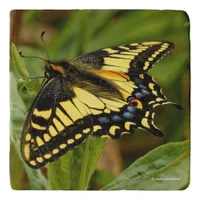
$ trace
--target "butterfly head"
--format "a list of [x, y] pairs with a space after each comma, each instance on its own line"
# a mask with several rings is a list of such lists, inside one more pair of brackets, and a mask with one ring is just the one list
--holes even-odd
[[78, 75], [79, 74], [76, 68], [71, 66], [70, 63], [63, 61], [51, 63], [50, 61], [46, 61], [44, 64], [45, 74], [49, 74], [47, 76], [47, 78], [52, 77], [63, 75], [64, 75], [69, 78], [70, 78], [70, 76]]
[[51, 62], [45, 62], [44, 65], [45, 71], [49, 73], [49, 74], [54, 76], [58, 74], [59, 75], [60, 74], [64, 74], [65, 72], [65, 70], [63, 66], [59, 64], [49, 63]]

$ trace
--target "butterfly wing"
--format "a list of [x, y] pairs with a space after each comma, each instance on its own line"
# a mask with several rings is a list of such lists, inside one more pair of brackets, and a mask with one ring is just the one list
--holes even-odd
[[162, 90], [158, 84], [154, 81], [152, 77], [145, 73], [160, 59], [169, 52], [174, 49], [174, 45], [172, 42], [162, 41], [151, 41], [153, 42], [131, 43], [133, 44], [124, 45], [101, 49], [78, 57], [72, 60], [71, 64], [84, 71], [89, 71], [104, 79], [108, 81], [120, 91], [123, 96], [125, 101], [135, 101], [134, 104], [138, 104], [138, 107], [142, 108], [146, 110], [150, 110], [155, 107], [160, 105], [167, 104], [172, 104], [178, 108], [182, 108], [175, 103], [168, 101], [166, 97], [162, 92]]
[[[82, 106], [81, 102], [77, 99], [75, 94], [73, 91], [68, 85], [65, 79], [53, 78], [41, 89], [38, 95], [32, 105], [29, 111], [24, 127], [22, 134], [21, 147], [21, 152], [23, 157], [25, 161], [30, 167], [35, 168], [39, 168], [43, 166], [48, 162], [53, 161], [58, 158], [62, 155], [67, 151], [78, 145], [85, 140], [92, 131], [92, 120]], [[76, 105], [75, 107], [74, 101], [76, 101]]]
[[138, 74], [146, 72], [151, 68], [153, 64], [159, 60], [170, 51], [174, 49], [174, 45], [172, 42], [158, 41], [151, 41], [153, 42], [132, 43], [132, 44], [110, 47], [112, 48], [106, 48], [89, 53], [78, 57], [72, 60], [70, 64], [77, 66], [77, 67], [81, 66], [82, 69], [87, 70], [95, 70], [93, 69], [121, 72], [130, 74]]
[[107, 80], [101, 79], [103, 78], [92, 73], [84, 72], [78, 80], [80, 80], [72, 86], [72, 87], [77, 97], [82, 103], [85, 109], [88, 111], [89, 115], [93, 120], [93, 136], [108, 137], [115, 139], [118, 138], [123, 134], [133, 133], [135, 128], [141, 128], [155, 135], [159, 136], [163, 135], [159, 129], [154, 125], [154, 112], [144, 110], [144, 109], [132, 106], [129, 102], [125, 101], [120, 91], [111, 83]]
[[120, 92], [123, 97], [124, 100], [128, 102], [132, 105], [136, 107], [141, 108], [145, 110], [151, 110], [155, 107], [161, 105], [167, 104], [171, 104], [177, 107], [178, 108], [182, 108], [177, 104], [169, 101], [163, 93], [162, 90], [159, 85], [155, 82], [154, 78], [147, 74], [135, 74], [134, 76], [130, 76], [127, 74], [116, 72], [102, 70], [98, 71], [93, 69], [93, 73], [105, 80], [111, 84]]
[[154, 126], [154, 113], [140, 108], [134, 107], [124, 100], [120, 92], [107, 81], [93, 74], [86, 73], [70, 82], [63, 75], [59, 78], [54, 78], [47, 83], [41, 90], [35, 100], [30, 109], [24, 126], [21, 144], [21, 152], [26, 163], [33, 168], [39, 168], [47, 164], [47, 162], [51, 162], [63, 155], [63, 154], [81, 143], [91, 134], [95, 136], [117, 138], [124, 134], [133, 133], [135, 128], [141, 128], [149, 132], [158, 136], [162, 135], [161, 131]]

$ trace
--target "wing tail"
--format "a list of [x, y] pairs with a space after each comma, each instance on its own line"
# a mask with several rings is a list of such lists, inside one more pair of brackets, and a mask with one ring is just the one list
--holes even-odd
[[169, 101], [165, 95], [164, 95], [161, 87], [155, 82], [154, 78], [147, 74], [140, 74], [140, 75], [132, 77], [131, 75], [130, 77], [135, 83], [138, 88], [136, 88], [132, 94], [131, 98], [129, 98], [129, 102], [130, 101], [133, 99], [135, 99], [141, 102], [142, 106], [143, 109], [147, 110], [151, 110], [156, 107], [161, 105], [170, 104], [174, 106], [178, 109], [181, 110], [182, 108], [182, 106], [176, 103]]

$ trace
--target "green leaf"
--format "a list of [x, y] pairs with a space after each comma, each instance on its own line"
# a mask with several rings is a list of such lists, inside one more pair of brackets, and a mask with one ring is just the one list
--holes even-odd
[[22, 99], [26, 107], [26, 110], [30, 108], [32, 103], [38, 92], [40, 87], [40, 85], [38, 81], [39, 80], [29, 80], [28, 82], [24, 80], [20, 79], [16, 82], [17, 86], [18, 92]]
[[189, 184], [189, 153], [190, 149], [188, 139], [187, 141], [170, 143], [161, 146], [151, 151], [144, 156], [134, 162], [130, 167], [125, 170], [115, 179], [109, 184], [102, 189], [104, 190], [120, 190], [124, 189], [129, 190], [175, 190], [182, 189], [186, 188]]
[[10, 76], [10, 125], [11, 137], [13, 137], [14, 142], [17, 142], [20, 138], [23, 125], [24, 120], [25, 122], [25, 117], [24, 113], [26, 109], [24, 104], [17, 91], [17, 82], [14, 74], [11, 71]]
[[[42, 76], [44, 73], [44, 61], [40, 59], [23, 58], [19, 58], [23, 60], [23, 61], [26, 65], [26, 69], [31, 76], [31, 78], [36, 78], [34, 77]], [[37, 56], [42, 58], [46, 58], [46, 54], [44, 50], [43, 51], [43, 46], [38, 48], [26, 46], [18, 46], [19, 51], [25, 52], [24, 53], [28, 56]], [[13, 64], [12, 69], [14, 69], [19, 66], [16, 66], [15, 61], [14, 63], [13, 61], [12, 66]], [[17, 76], [17, 78], [24, 78], [21, 76]]]
[[[20, 57], [18, 52], [14, 44], [13, 43], [11, 49], [12, 61], [13, 61], [11, 66], [12, 72], [11, 71], [12, 76], [10, 80], [11, 80], [11, 87], [16, 87], [17, 85], [17, 90], [22, 100], [26, 107], [24, 112], [23, 113], [28, 109], [29, 109], [40, 88], [40, 84], [38, 80], [36, 79], [31, 80], [29, 74], [28, 69], [27, 71], [26, 65], [22, 58]], [[32, 73], [30, 74], [34, 74], [35, 69], [35, 65], [36, 66], [39, 64], [34, 61], [30, 62], [30, 59], [27, 60], [29, 60], [28, 64], [29, 70]], [[30, 54], [37, 55], [37, 51], [33, 49], [29, 49], [29, 51], [27, 50], [24, 52], [28, 52], [28, 56]], [[35, 73], [35, 76], [37, 76], [41, 75], [41, 73]], [[15, 98], [15, 95], [14, 95], [10, 97], [13, 99]], [[38, 70], [37, 71], [41, 72], [40, 68], [36, 68]], [[35, 60], [38, 62], [38, 61], [36, 58]], [[21, 101], [18, 102], [21, 104]], [[12, 81], [16, 80], [15, 81], [15, 82]], [[14, 94], [17, 92], [13, 93]]]
[[94, 181], [99, 184], [103, 186], [106, 185], [112, 181], [116, 176], [109, 170], [101, 169], [97, 169], [94, 171], [94, 175], [93, 173], [91, 180]]
[[10, 182], [11, 188], [17, 190], [24, 189], [28, 189], [28, 185], [24, 182], [25, 171], [22, 160], [20, 158], [18, 152], [14, 149], [16, 148], [12, 145], [12, 141], [10, 147], [10, 155], [13, 155], [11, 156], [10, 157]]
[[12, 61], [14, 62], [15, 68], [20, 75], [26, 80], [30, 79], [29, 78], [29, 74], [27, 70], [26, 69], [26, 65], [25, 63], [19, 54], [19, 53], [15, 45], [12, 42], [11, 49]]
[[92, 137], [90, 136], [84, 143], [80, 145], [76, 148], [71, 151], [68, 152], [58, 160], [48, 165], [48, 176], [50, 181], [51, 187], [51, 189], [58, 190], [85, 190], [89, 187], [88, 186], [90, 178], [94, 171], [98, 160], [103, 151], [105, 140], [100, 138]]

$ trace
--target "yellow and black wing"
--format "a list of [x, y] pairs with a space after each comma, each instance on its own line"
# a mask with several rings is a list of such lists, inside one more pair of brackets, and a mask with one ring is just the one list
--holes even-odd
[[164, 41], [150, 41], [152, 42], [131, 43], [133, 44], [115, 46], [113, 47], [101, 49], [78, 57], [72, 60], [70, 63], [75, 66], [81, 71], [81, 70], [90, 72], [98, 76], [107, 81], [111, 84], [118, 90], [119, 90], [125, 101], [129, 102], [133, 105], [146, 110], [150, 110], [155, 107], [159, 105], [168, 104], [172, 104], [178, 108], [182, 108], [175, 103], [168, 101], [166, 97], [163, 93], [159, 85], [154, 81], [153, 77], [152, 77], [145, 73], [158, 61], [166, 54], [174, 49], [174, 45], [172, 42]]
[[169, 101], [168, 101], [167, 97], [163, 94], [162, 89], [155, 81], [153, 77], [147, 74], [136, 74], [133, 76], [131, 76], [127, 74], [117, 72], [109, 71], [101, 70], [103, 71], [93, 71], [93, 72], [96, 76], [100, 77], [108, 82], [120, 92], [122, 96], [125, 101], [129, 102], [129, 104], [142, 109], [147, 110], [151, 110], [157, 106], [167, 104], [171, 104], [178, 108], [179, 109], [181, 109], [181, 106], [173, 102]]
[[75, 79], [69, 83], [65, 76], [56, 77], [50, 80], [41, 90], [30, 108], [24, 127], [21, 143], [21, 150], [23, 158], [28, 165], [33, 168], [39, 168], [53, 161], [61, 156], [66, 152], [83, 142], [89, 135], [104, 137], [110, 137], [114, 139], [119, 137], [123, 134], [133, 133], [135, 128], [141, 128], [157, 136], [161, 136], [163, 134], [154, 126], [154, 113], [134, 106], [124, 100], [121, 94], [113, 85], [99, 77], [89, 73], [86, 73]]
[[146, 72], [151, 68], [153, 64], [159, 60], [170, 51], [174, 49], [174, 45], [172, 42], [162, 41], [150, 41], [152, 42], [131, 43], [133, 44], [115, 46], [113, 47], [101, 49], [78, 57], [72, 60], [70, 63], [85, 70], [105, 70], [110, 71], [121, 72], [131, 74], [138, 74]]
[[21, 148], [22, 155], [25, 161], [30, 167], [35, 168], [39, 168], [45, 165], [48, 161], [53, 161], [58, 158], [66, 152], [79, 144], [87, 138], [92, 131], [92, 120], [82, 106], [79, 100], [75, 95], [74, 91], [68, 85], [65, 79], [56, 77], [52, 79], [46, 84], [42, 88], [34, 101], [30, 109], [25, 123], [24, 128], [22, 133]]

